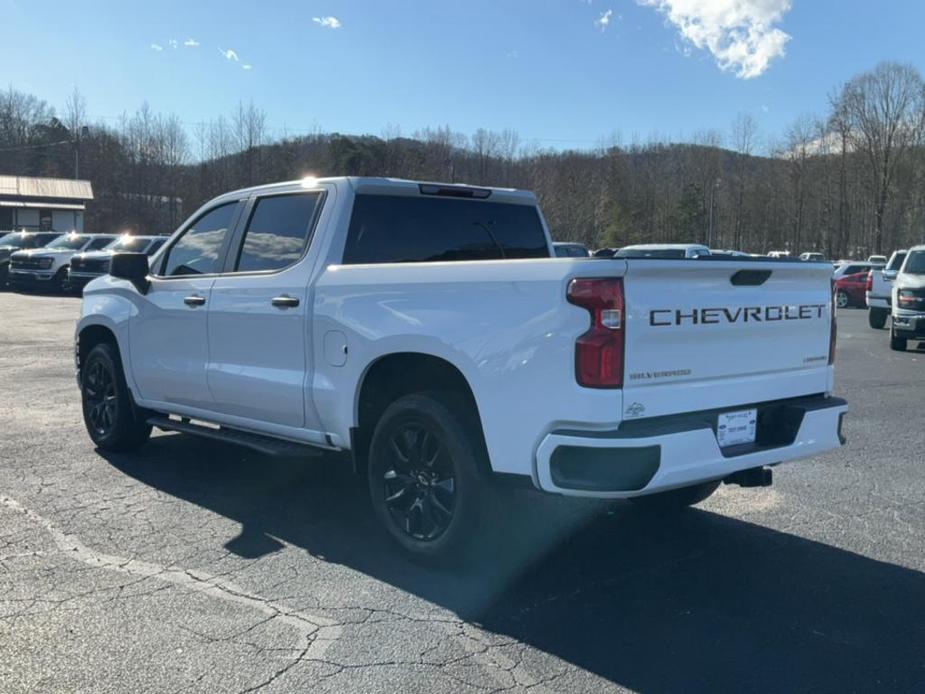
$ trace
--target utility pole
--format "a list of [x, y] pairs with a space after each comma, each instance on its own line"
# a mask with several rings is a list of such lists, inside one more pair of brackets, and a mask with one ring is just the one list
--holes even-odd
[[74, 178], [75, 180], [79, 179], [79, 160], [80, 144], [82, 137], [88, 136], [89, 130], [87, 126], [78, 126], [74, 134]]
[[713, 247], [714, 228], [715, 206], [715, 195], [721, 181], [718, 177], [713, 183], [711, 187], [710, 197], [709, 220], [707, 243], [706, 245], [711, 248]]

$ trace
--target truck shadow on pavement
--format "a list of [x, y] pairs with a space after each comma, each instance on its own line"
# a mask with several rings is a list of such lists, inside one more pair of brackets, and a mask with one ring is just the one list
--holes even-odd
[[376, 523], [367, 500], [364, 480], [335, 462], [274, 459], [182, 435], [158, 436], [132, 456], [105, 454], [114, 468], [156, 489], [241, 523], [243, 532], [225, 547], [243, 557], [254, 558], [279, 550], [282, 541], [305, 550], [317, 559], [341, 564], [444, 607], [491, 632], [508, 636], [621, 686], [644, 692], [787, 691], [922, 691], [925, 680], [925, 574], [868, 558], [830, 546], [702, 510], [688, 510], [671, 519], [659, 519], [622, 504], [605, 513], [599, 506], [579, 505], [539, 496], [517, 502], [516, 521], [504, 541], [493, 543], [482, 566], [456, 571], [416, 566], [398, 555]]

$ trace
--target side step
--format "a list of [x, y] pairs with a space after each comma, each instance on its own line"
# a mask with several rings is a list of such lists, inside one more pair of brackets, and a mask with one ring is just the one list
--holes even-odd
[[291, 457], [320, 456], [324, 453], [324, 449], [306, 444], [297, 443], [225, 427], [213, 427], [193, 423], [187, 419], [174, 419], [160, 414], [147, 418], [147, 423], [153, 426], [166, 431], [175, 431], [245, 447], [265, 455], [276, 457]]

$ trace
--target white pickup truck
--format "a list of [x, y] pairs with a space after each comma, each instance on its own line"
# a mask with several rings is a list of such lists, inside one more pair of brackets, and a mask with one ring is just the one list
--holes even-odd
[[869, 326], [875, 329], [882, 329], [885, 325], [891, 311], [891, 298], [893, 283], [907, 255], [908, 250], [897, 250], [891, 256], [885, 267], [872, 267], [868, 276], [868, 282], [865, 296], [868, 308]]
[[100, 449], [129, 450], [148, 440], [152, 426], [239, 443], [268, 453], [299, 454], [311, 448], [349, 453], [356, 471], [366, 473], [375, 513], [401, 547], [420, 557], [462, 556], [481, 538], [491, 499], [512, 481], [554, 494], [638, 500], [663, 509], [702, 501], [723, 481], [750, 487], [770, 483], [770, 465], [816, 455], [840, 445], [845, 402], [832, 396], [835, 329], [830, 264], [760, 259], [589, 259], [553, 257], [551, 240], [534, 195], [521, 191], [369, 178], [330, 178], [259, 187], [222, 195], [196, 212], [152, 259], [140, 254], [116, 254], [109, 275], [87, 285], [76, 333], [76, 363], [87, 430]]

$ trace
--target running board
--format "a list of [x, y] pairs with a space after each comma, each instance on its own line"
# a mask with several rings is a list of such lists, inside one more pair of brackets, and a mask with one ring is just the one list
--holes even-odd
[[265, 455], [276, 457], [290, 457], [319, 456], [323, 454], [324, 449], [306, 444], [288, 441], [225, 427], [212, 427], [193, 423], [187, 419], [173, 419], [166, 416], [156, 415], [147, 419], [147, 423], [162, 430], [180, 432], [218, 441], [245, 447]]

